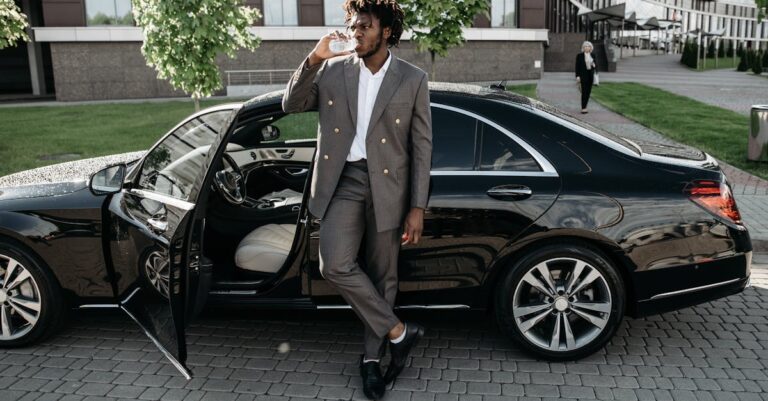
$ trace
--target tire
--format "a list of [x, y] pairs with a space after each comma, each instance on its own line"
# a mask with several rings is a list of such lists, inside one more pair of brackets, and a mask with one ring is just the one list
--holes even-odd
[[14, 244], [0, 240], [0, 309], [0, 347], [18, 347], [33, 344], [41, 341], [57, 331], [65, 320], [66, 308], [58, 282], [46, 266], [41, 265], [28, 251]]
[[[587, 245], [567, 243], [548, 245], [525, 254], [511, 266], [498, 283], [494, 297], [496, 317], [499, 328], [525, 351], [540, 358], [558, 361], [579, 359], [591, 355], [605, 345], [615, 333], [624, 316], [625, 300], [623, 283], [616, 269], [601, 252]], [[545, 271], [550, 273], [550, 284], [543, 275]], [[571, 281], [575, 272], [579, 279]], [[555, 294], [551, 295], [553, 286]]]

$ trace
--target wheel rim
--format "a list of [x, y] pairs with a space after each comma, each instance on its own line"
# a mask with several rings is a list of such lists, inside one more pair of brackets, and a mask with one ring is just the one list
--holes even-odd
[[39, 288], [30, 272], [17, 260], [11, 257], [0, 254], [0, 303], [0, 339], [4, 341], [12, 340], [22, 337], [31, 331], [39, 319], [42, 308], [42, 303]]
[[167, 298], [169, 293], [169, 261], [161, 252], [155, 251], [150, 254], [145, 263], [145, 271], [147, 279], [156, 291], [162, 296]]
[[590, 343], [604, 331], [611, 316], [612, 304], [610, 289], [604, 276], [599, 270], [585, 261], [573, 258], [554, 258], [539, 263], [528, 270], [516, 287], [513, 298], [513, 313], [518, 330], [532, 343], [541, 348], [549, 351], [564, 352], [576, 350]]

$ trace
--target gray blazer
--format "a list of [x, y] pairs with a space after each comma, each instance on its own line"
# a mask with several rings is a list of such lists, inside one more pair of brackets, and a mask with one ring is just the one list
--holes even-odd
[[[431, 116], [427, 73], [391, 54], [392, 58], [375, 101], [366, 138], [366, 153], [377, 231], [382, 232], [400, 227], [409, 207], [427, 208], [432, 148]], [[357, 102], [360, 60], [355, 54], [328, 59], [317, 65], [307, 68], [306, 58], [289, 82], [282, 101], [283, 110], [288, 113], [319, 110], [318, 138], [308, 211], [318, 218], [323, 217], [336, 188], [356, 133]]]

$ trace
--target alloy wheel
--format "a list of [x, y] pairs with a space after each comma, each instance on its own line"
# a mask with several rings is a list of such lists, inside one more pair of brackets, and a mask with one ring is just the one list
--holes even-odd
[[605, 277], [597, 268], [580, 259], [559, 257], [546, 260], [537, 264], [528, 270], [515, 288], [513, 299], [513, 314], [517, 327], [527, 340], [543, 349], [558, 352], [574, 351], [588, 344], [602, 333], [609, 321], [612, 309], [611, 292]]
[[147, 258], [145, 262], [145, 269], [146, 277], [154, 289], [162, 296], [168, 299], [169, 293], [169, 260], [164, 254], [158, 251], [153, 251]]
[[24, 336], [32, 330], [40, 317], [42, 306], [42, 302], [38, 286], [30, 271], [17, 260], [9, 256], [0, 254], [0, 312], [0, 340], [5, 341], [14, 340]]

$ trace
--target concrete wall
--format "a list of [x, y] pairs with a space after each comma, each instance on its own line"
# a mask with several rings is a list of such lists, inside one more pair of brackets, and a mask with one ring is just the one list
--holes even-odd
[[585, 38], [584, 33], [554, 33], [550, 32], [549, 37], [549, 47], [545, 48], [544, 53], [544, 70], [548, 72], [574, 72], [575, 57], [581, 50], [581, 46]]
[[[133, 42], [81, 43], [50, 43], [56, 87], [57, 99], [63, 101], [186, 96], [182, 92], [173, 90], [166, 81], [157, 79], [154, 70], [148, 67], [140, 51], [141, 44]], [[449, 51], [449, 57], [436, 59], [435, 68], [436, 79], [440, 81], [462, 82], [491, 81], [506, 79], [540, 79], [541, 68], [535, 68], [535, 61], [543, 61], [545, 57], [542, 42], [474, 41]], [[219, 63], [223, 79], [225, 70], [295, 69], [314, 45], [315, 41], [264, 41], [256, 52], [240, 51], [236, 59], [220, 58]], [[398, 48], [392, 49], [393, 53], [429, 72], [431, 68], [429, 54], [416, 52], [413, 45], [406, 41]], [[224, 88], [217, 94], [225, 94]]]

